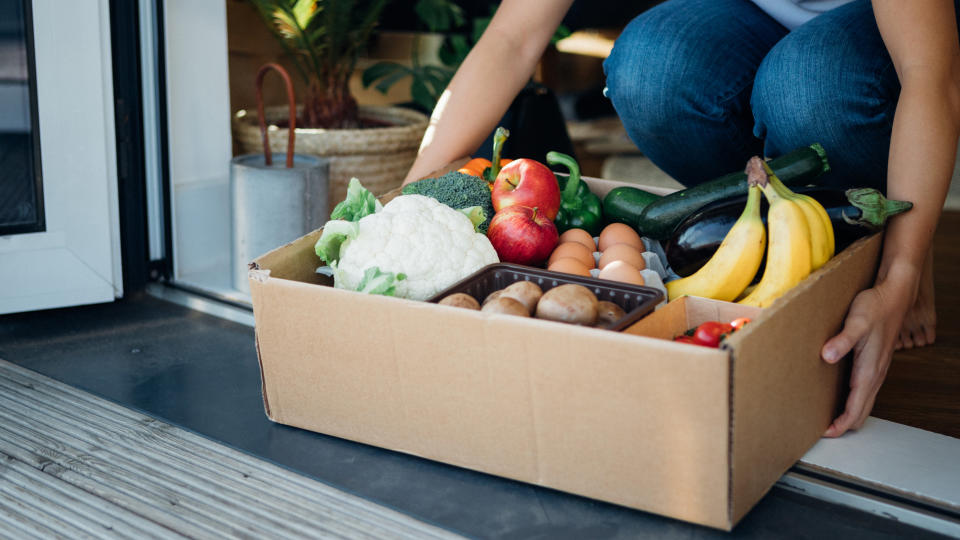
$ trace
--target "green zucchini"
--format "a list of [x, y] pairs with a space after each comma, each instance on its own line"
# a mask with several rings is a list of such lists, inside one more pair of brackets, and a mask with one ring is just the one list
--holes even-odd
[[[745, 172], [735, 172], [668, 195], [648, 204], [636, 218], [633, 225], [641, 235], [660, 240], [669, 238], [677, 226], [690, 215], [707, 204], [724, 199], [745, 195], [748, 190]], [[802, 147], [770, 161], [769, 164], [781, 181], [790, 186], [802, 186], [810, 184], [823, 174], [830, 170], [825, 151], [818, 142], [806, 147]]]
[[605, 223], [620, 222], [633, 226], [637, 218], [648, 205], [663, 197], [631, 186], [622, 186], [613, 189], [605, 196], [602, 202], [602, 212]]

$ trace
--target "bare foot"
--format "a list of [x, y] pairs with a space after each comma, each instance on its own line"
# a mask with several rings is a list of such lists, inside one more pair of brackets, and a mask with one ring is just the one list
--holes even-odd
[[927, 256], [924, 266], [915, 303], [905, 316], [901, 330], [895, 346], [896, 351], [903, 348], [922, 347], [933, 343], [935, 339], [936, 318], [934, 296], [933, 266], [932, 247]]

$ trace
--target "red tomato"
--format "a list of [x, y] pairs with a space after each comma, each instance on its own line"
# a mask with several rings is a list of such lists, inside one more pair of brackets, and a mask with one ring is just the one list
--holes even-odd
[[740, 317], [730, 322], [731, 327], [735, 330], [739, 330], [747, 323], [751, 322], [751, 319], [746, 317]]
[[698, 326], [693, 336], [693, 342], [702, 345], [717, 348], [721, 340], [724, 335], [733, 331], [733, 327], [729, 324], [715, 321], [708, 321]]

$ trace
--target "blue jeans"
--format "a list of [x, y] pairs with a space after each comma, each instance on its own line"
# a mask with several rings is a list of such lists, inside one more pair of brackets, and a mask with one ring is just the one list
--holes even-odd
[[835, 187], [873, 187], [884, 189], [893, 116], [900, 87], [891, 59], [881, 39], [869, 0], [857, 0], [825, 13], [793, 31], [789, 31], [748, 0], [669, 0], [636, 17], [625, 29], [604, 65], [607, 81], [607, 93], [636, 146], [660, 168], [687, 186], [742, 169], [751, 155], [775, 157], [817, 141], [824, 146], [832, 169], [820, 184]]

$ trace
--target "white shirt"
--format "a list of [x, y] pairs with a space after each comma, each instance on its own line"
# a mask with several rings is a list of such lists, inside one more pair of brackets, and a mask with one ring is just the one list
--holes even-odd
[[752, 0], [757, 6], [786, 27], [791, 30], [805, 23], [820, 13], [827, 11], [849, 2], [850, 0]]

